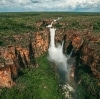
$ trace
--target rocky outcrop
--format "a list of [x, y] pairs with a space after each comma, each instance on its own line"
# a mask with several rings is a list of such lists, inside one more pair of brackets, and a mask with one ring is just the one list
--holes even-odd
[[49, 43], [49, 37], [48, 36], [49, 32], [47, 30], [44, 34], [44, 32], [38, 32], [36, 33], [34, 41], [32, 43], [33, 47], [35, 51], [35, 57], [37, 57], [43, 54], [43, 53], [47, 52], [47, 50], [49, 45], [48, 41]]
[[91, 70], [93, 74], [96, 78], [100, 78], [100, 63], [99, 65], [100, 59], [100, 36], [96, 35], [98, 36], [92, 34], [92, 33], [89, 32], [91, 31], [82, 31], [84, 32], [74, 30], [72, 31], [73, 30], [69, 30], [65, 32], [65, 38], [64, 36], [65, 42], [64, 51], [66, 54], [69, 48], [71, 52], [72, 49], [74, 49], [74, 56], [78, 57], [76, 59], [77, 63], [76, 61], [77, 64], [75, 65], [79, 65], [80, 64], [84, 66], [90, 67]]
[[0, 68], [0, 87], [5, 87], [10, 88], [15, 85], [15, 84], [12, 79], [11, 75], [11, 71], [10, 66], [8, 66]]

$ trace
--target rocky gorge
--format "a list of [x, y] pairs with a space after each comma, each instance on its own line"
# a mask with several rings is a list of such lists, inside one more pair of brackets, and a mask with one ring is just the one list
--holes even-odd
[[[14, 41], [14, 42], [10, 44], [5, 47], [0, 47], [0, 86], [3, 87], [7, 87], [9, 88], [16, 85], [15, 82], [16, 77], [18, 76], [21, 70], [21, 69], [30, 68], [38, 68], [39, 65], [38, 64], [36, 60], [36, 58], [44, 54], [45, 53], [47, 53], [49, 47], [50, 41], [50, 36], [49, 29], [45, 27], [51, 23], [53, 19], [49, 19], [51, 20], [47, 20], [37, 21], [35, 24], [37, 28], [37, 31], [32, 33], [28, 33], [21, 35], [17, 34], [12, 37]], [[98, 86], [100, 86], [100, 44], [100, 35], [94, 35], [91, 31], [87, 29], [83, 29], [82, 31], [75, 29], [65, 29], [65, 26], [69, 24], [68, 23], [61, 21], [58, 22], [54, 22], [53, 27], [57, 28], [55, 36], [55, 40], [56, 44], [61, 42], [64, 41], [63, 52], [66, 56], [67, 55], [73, 50], [72, 56], [70, 57], [75, 59], [75, 62], [73, 66], [72, 72], [70, 76], [70, 77], [74, 78], [77, 84], [82, 84], [84, 83], [84, 79], [81, 78], [79, 71], [81, 69], [85, 72], [89, 74], [89, 76], [90, 76], [98, 80], [97, 85]]]

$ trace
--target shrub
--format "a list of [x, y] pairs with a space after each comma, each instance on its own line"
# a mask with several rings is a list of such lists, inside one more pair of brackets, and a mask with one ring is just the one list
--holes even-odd
[[95, 22], [97, 23], [93, 23], [93, 29], [96, 30], [100, 30], [100, 22]]
[[79, 99], [99, 99], [100, 95], [100, 87], [98, 85], [99, 80], [98, 82], [98, 80], [92, 77], [87, 73], [81, 71], [80, 73], [80, 77], [81, 81], [80, 85], [78, 85], [76, 91], [78, 98]]

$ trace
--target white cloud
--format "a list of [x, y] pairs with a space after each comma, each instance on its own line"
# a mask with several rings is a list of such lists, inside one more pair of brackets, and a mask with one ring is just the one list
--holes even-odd
[[60, 3], [59, 5], [58, 3], [58, 7], [65, 8], [69, 8], [74, 9], [78, 7], [83, 8], [88, 7], [92, 7], [99, 6], [98, 3], [100, 4], [100, 1], [98, 0], [93, 1], [95, 0], [65, 0], [65, 1]]
[[93, 11], [100, 11], [98, 10], [100, 7], [99, 7], [100, 5], [100, 0], [0, 0], [0, 9], [1, 9], [0, 11], [2, 11], [2, 9], [5, 9], [5, 12], [7, 8], [9, 9], [10, 7], [10, 11], [12, 9], [23, 9], [24, 12], [25, 10], [28, 11], [51, 11], [49, 10], [54, 11], [75, 11], [77, 9], [85, 9], [83, 10], [87, 9], [91, 9], [92, 10], [93, 8]]

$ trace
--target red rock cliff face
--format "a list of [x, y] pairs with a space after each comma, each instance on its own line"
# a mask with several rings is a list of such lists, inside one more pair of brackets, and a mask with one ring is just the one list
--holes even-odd
[[96, 78], [100, 78], [100, 36], [96, 35], [98, 36], [94, 35], [88, 31], [84, 31], [82, 32], [74, 30], [72, 31], [73, 30], [69, 30], [65, 32], [65, 44], [64, 48], [65, 47], [64, 49], [65, 51], [68, 46], [68, 45], [70, 41], [72, 45], [74, 50], [76, 51], [74, 52], [78, 52], [78, 51], [80, 52], [78, 60], [79, 59], [81, 61], [80, 64], [85, 66], [89, 66], [90, 67], [93, 74]]
[[[27, 44], [26, 48], [20, 45], [21, 44], [15, 45], [11, 45], [6, 48], [0, 48], [0, 60], [1, 58], [0, 67], [0, 71], [1, 75], [0, 86], [7, 87], [11, 87], [14, 85], [10, 84], [12, 85], [8, 85], [6, 84], [7, 80], [8, 79], [12, 82], [13, 82], [13, 78], [14, 78], [18, 75], [18, 71], [19, 72], [21, 68], [26, 68], [32, 66], [37, 66], [37, 64], [35, 58], [38, 57], [46, 52], [47, 52], [47, 50], [49, 45], [48, 41], [49, 43], [49, 32], [46, 28], [46, 30], [35, 33], [29, 36], [28, 34], [28, 46]], [[6, 76], [5, 76], [7, 79], [1, 79], [3, 78], [2, 73], [3, 75], [3, 71], [5, 71], [7, 67], [11, 67], [8, 69], [10, 69], [9, 72], [10, 74]], [[18, 37], [22, 38], [24, 38], [20, 36], [22, 35], [19, 36], [18, 34]], [[32, 38], [30, 41], [30, 37], [32, 36]], [[15, 39], [17, 37], [17, 34], [16, 37], [14, 36]], [[2, 69], [3, 68], [5, 69]]]
[[0, 68], [0, 87], [8, 87], [9, 88], [15, 85], [15, 84], [12, 79], [11, 76], [11, 71], [10, 66], [6, 66], [8, 67], [4, 67]]
[[36, 33], [33, 41], [32, 44], [35, 51], [35, 57], [37, 57], [41, 55], [46, 52], [47, 52], [47, 51], [49, 44], [49, 31], [41, 31]]

